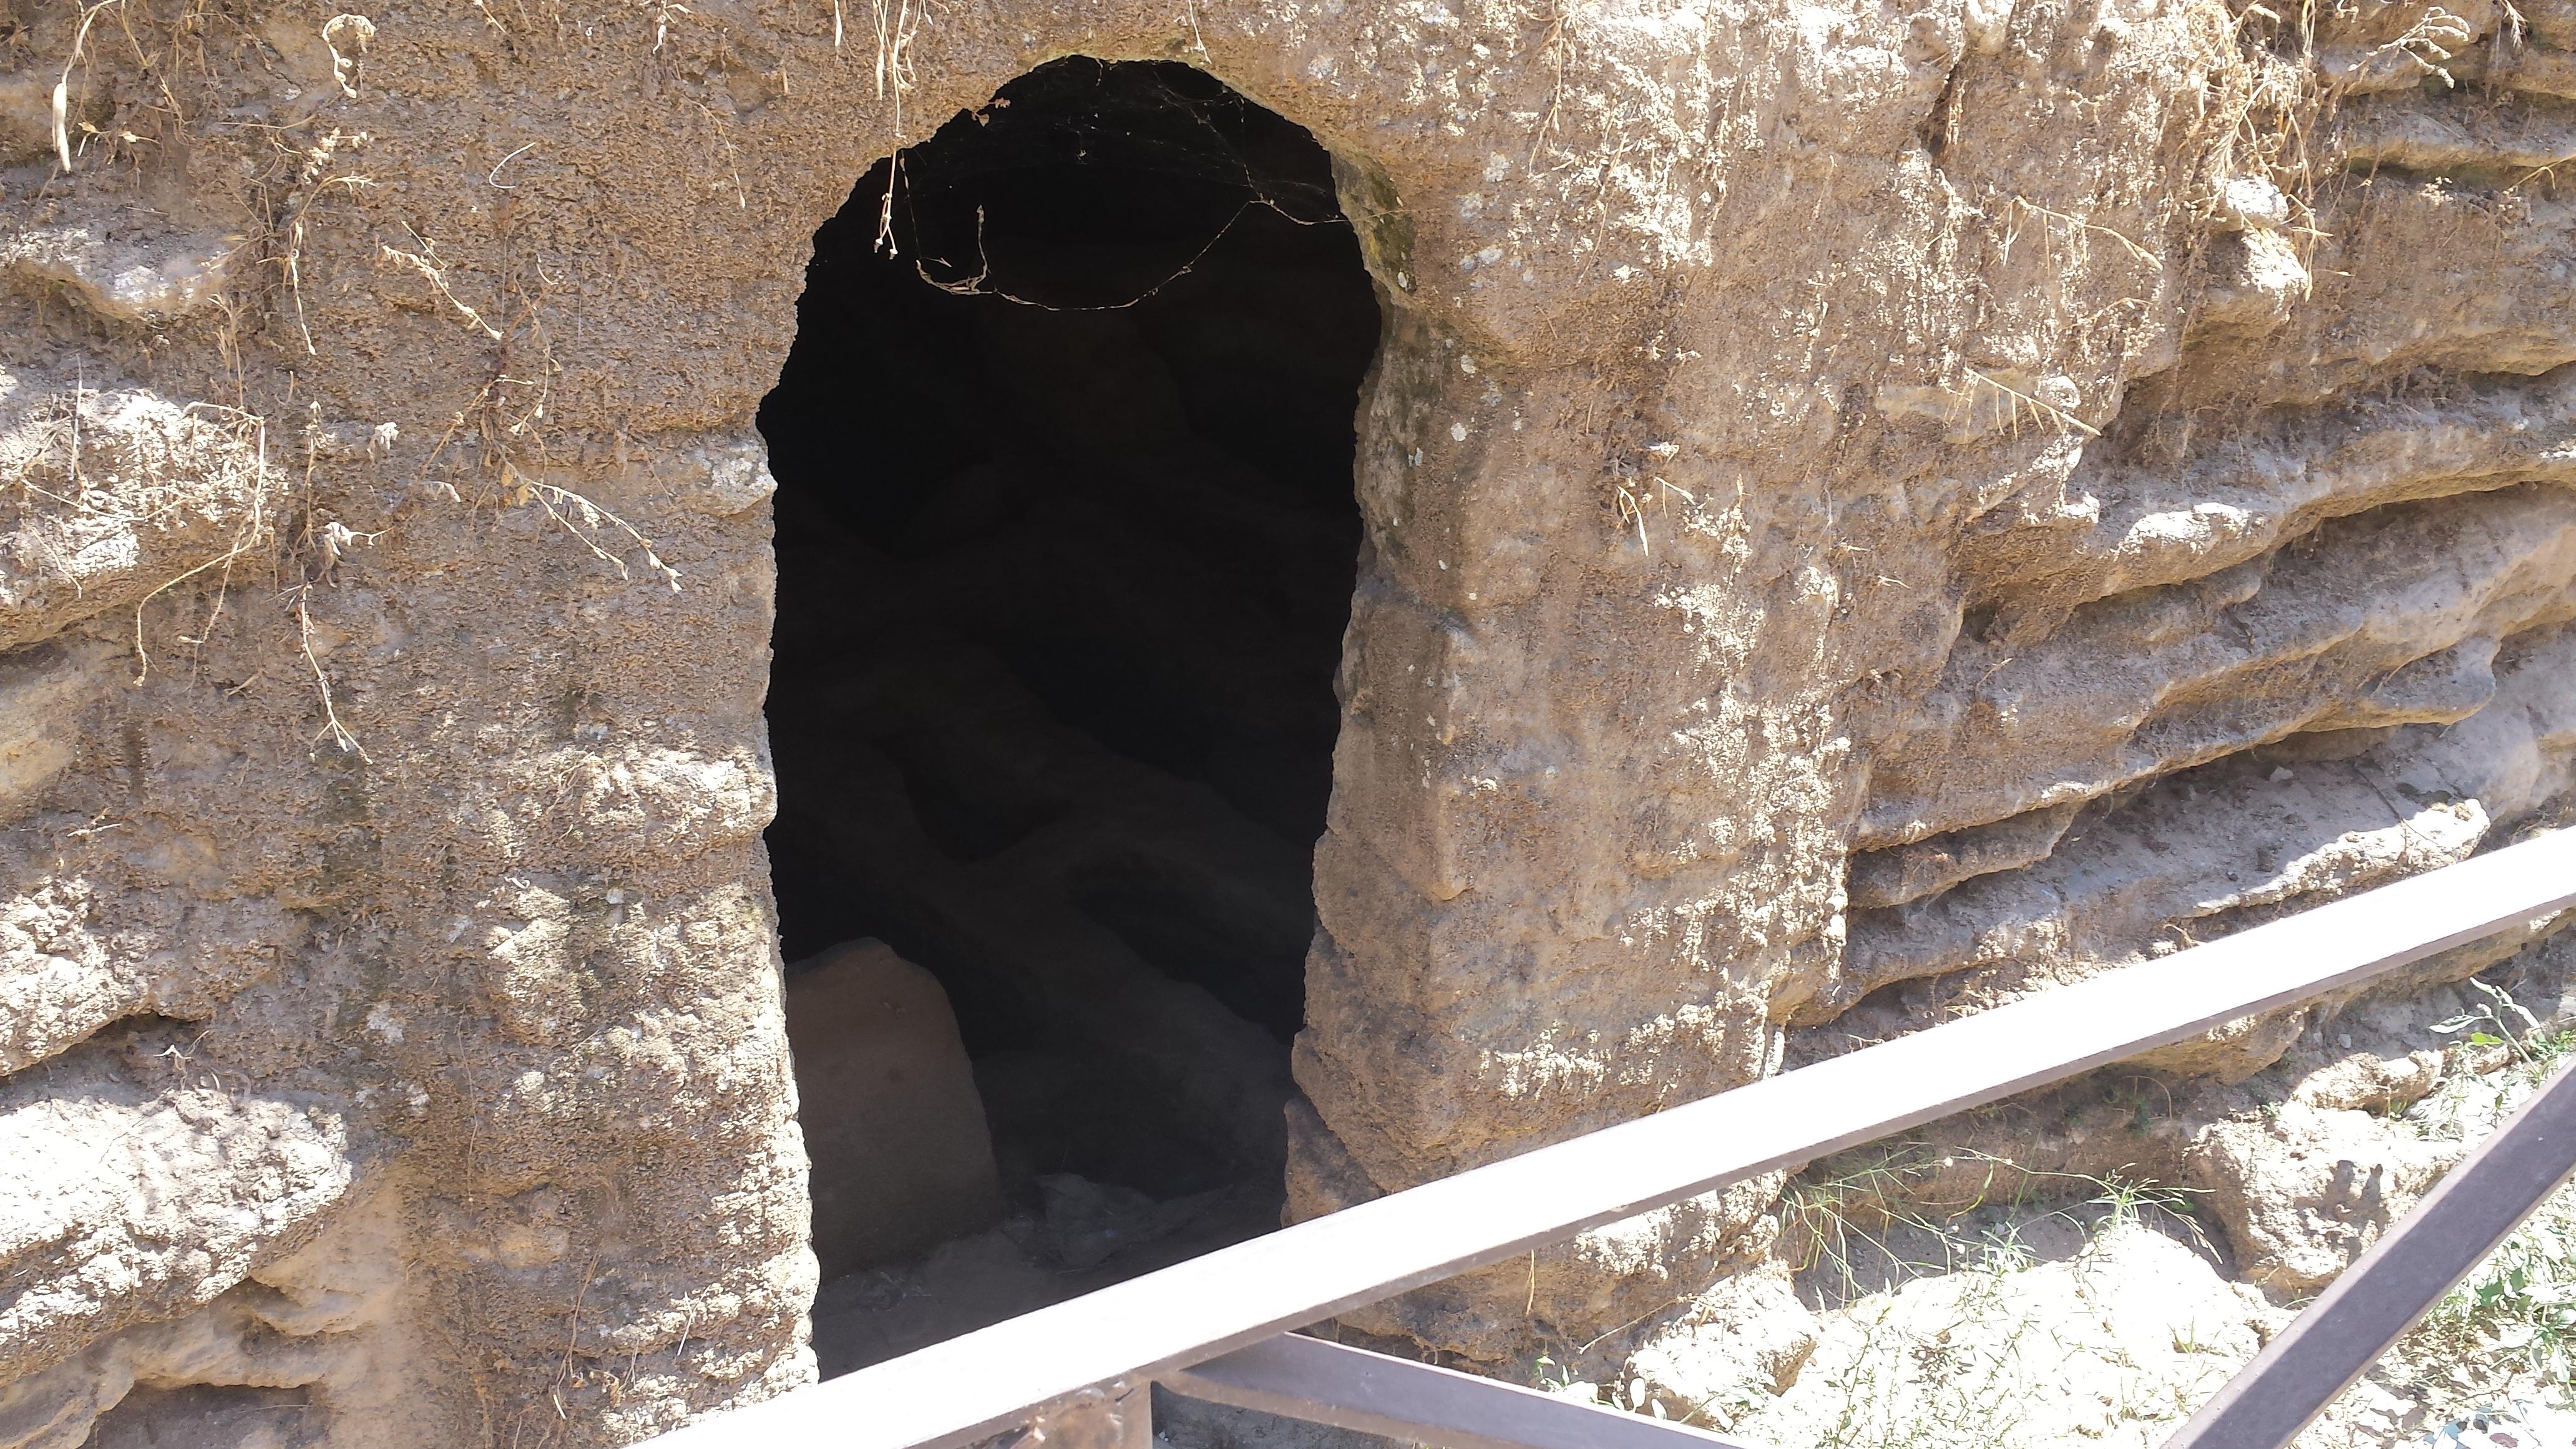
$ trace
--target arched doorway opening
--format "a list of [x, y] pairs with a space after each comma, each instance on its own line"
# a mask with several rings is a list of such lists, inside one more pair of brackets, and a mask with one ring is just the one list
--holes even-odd
[[817, 240], [794, 349], [760, 416], [777, 478], [779, 594], [768, 717], [782, 803], [769, 839], [825, 1277], [816, 1341], [828, 1374], [1277, 1225], [1290, 1039], [1302, 1023], [1313, 845], [1323, 828], [1339, 714], [1333, 688], [1362, 535], [1351, 478], [1356, 403], [1378, 336], [1378, 305], [1334, 193], [1329, 157], [1308, 133], [1187, 66], [1073, 58], [1042, 66], [865, 177]]

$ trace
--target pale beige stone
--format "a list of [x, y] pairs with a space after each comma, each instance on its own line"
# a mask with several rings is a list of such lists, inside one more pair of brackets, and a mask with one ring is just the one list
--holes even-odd
[[899, 1260], [944, 1239], [980, 1232], [1000, 1219], [1001, 1202], [992, 1148], [975, 1082], [944, 991], [935, 978], [879, 941], [860, 939], [789, 968], [786, 995], [787, 1027], [795, 1058], [799, 1118], [811, 1167], [814, 1248], [825, 1276]]
[[2409, 1209], [2463, 1150], [2459, 1144], [2426, 1142], [2403, 1127], [2360, 1110], [2322, 1111], [2294, 1101], [2281, 1106], [2268, 1121], [2219, 1123], [2203, 1135], [2191, 1155], [2192, 1184], [2207, 1191], [2210, 1210], [2224, 1225], [2251, 1280], [2282, 1294], [2310, 1292], [2333, 1279]]

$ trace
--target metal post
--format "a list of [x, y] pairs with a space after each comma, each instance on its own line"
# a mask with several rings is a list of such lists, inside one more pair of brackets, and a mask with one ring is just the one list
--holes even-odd
[[2576, 1061], [2557, 1070], [2541, 1090], [2454, 1168], [2414, 1210], [2380, 1239], [2167, 1442], [2164, 1449], [2277, 1449], [2286, 1445], [2405, 1334], [2423, 1314], [2499, 1244], [2576, 1169]]

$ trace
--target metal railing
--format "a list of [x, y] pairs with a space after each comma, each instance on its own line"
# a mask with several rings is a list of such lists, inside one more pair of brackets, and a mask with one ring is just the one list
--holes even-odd
[[[2390, 972], [2443, 950], [2576, 905], [2576, 829], [2548, 835], [2178, 952], [1339, 1211], [695, 1424], [650, 1441], [654, 1449], [954, 1449], [1015, 1432], [1023, 1449], [1152, 1449], [1150, 1388], [1453, 1449], [1702, 1449], [1731, 1442], [1707, 1432], [1293, 1333], [1296, 1328], [1646, 1211], [1848, 1148]], [[2166, 1449], [2280, 1449], [2576, 1169], [2576, 1077], [2560, 1071], [2170, 1440]]]

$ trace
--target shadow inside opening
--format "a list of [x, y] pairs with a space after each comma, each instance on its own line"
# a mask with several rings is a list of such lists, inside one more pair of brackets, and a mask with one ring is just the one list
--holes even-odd
[[1186, 66], [1070, 58], [1039, 68], [865, 177], [817, 238], [795, 346], [760, 419], [777, 477], [778, 608], [768, 715], [781, 807], [768, 836], [825, 1275], [815, 1343], [828, 1375], [1276, 1226], [1280, 1207], [1288, 1042], [1302, 1023], [1313, 845], [1323, 826], [1340, 711], [1333, 692], [1362, 534], [1350, 480], [1357, 399], [1379, 334], [1379, 311], [1321, 147], [1304, 131]]

